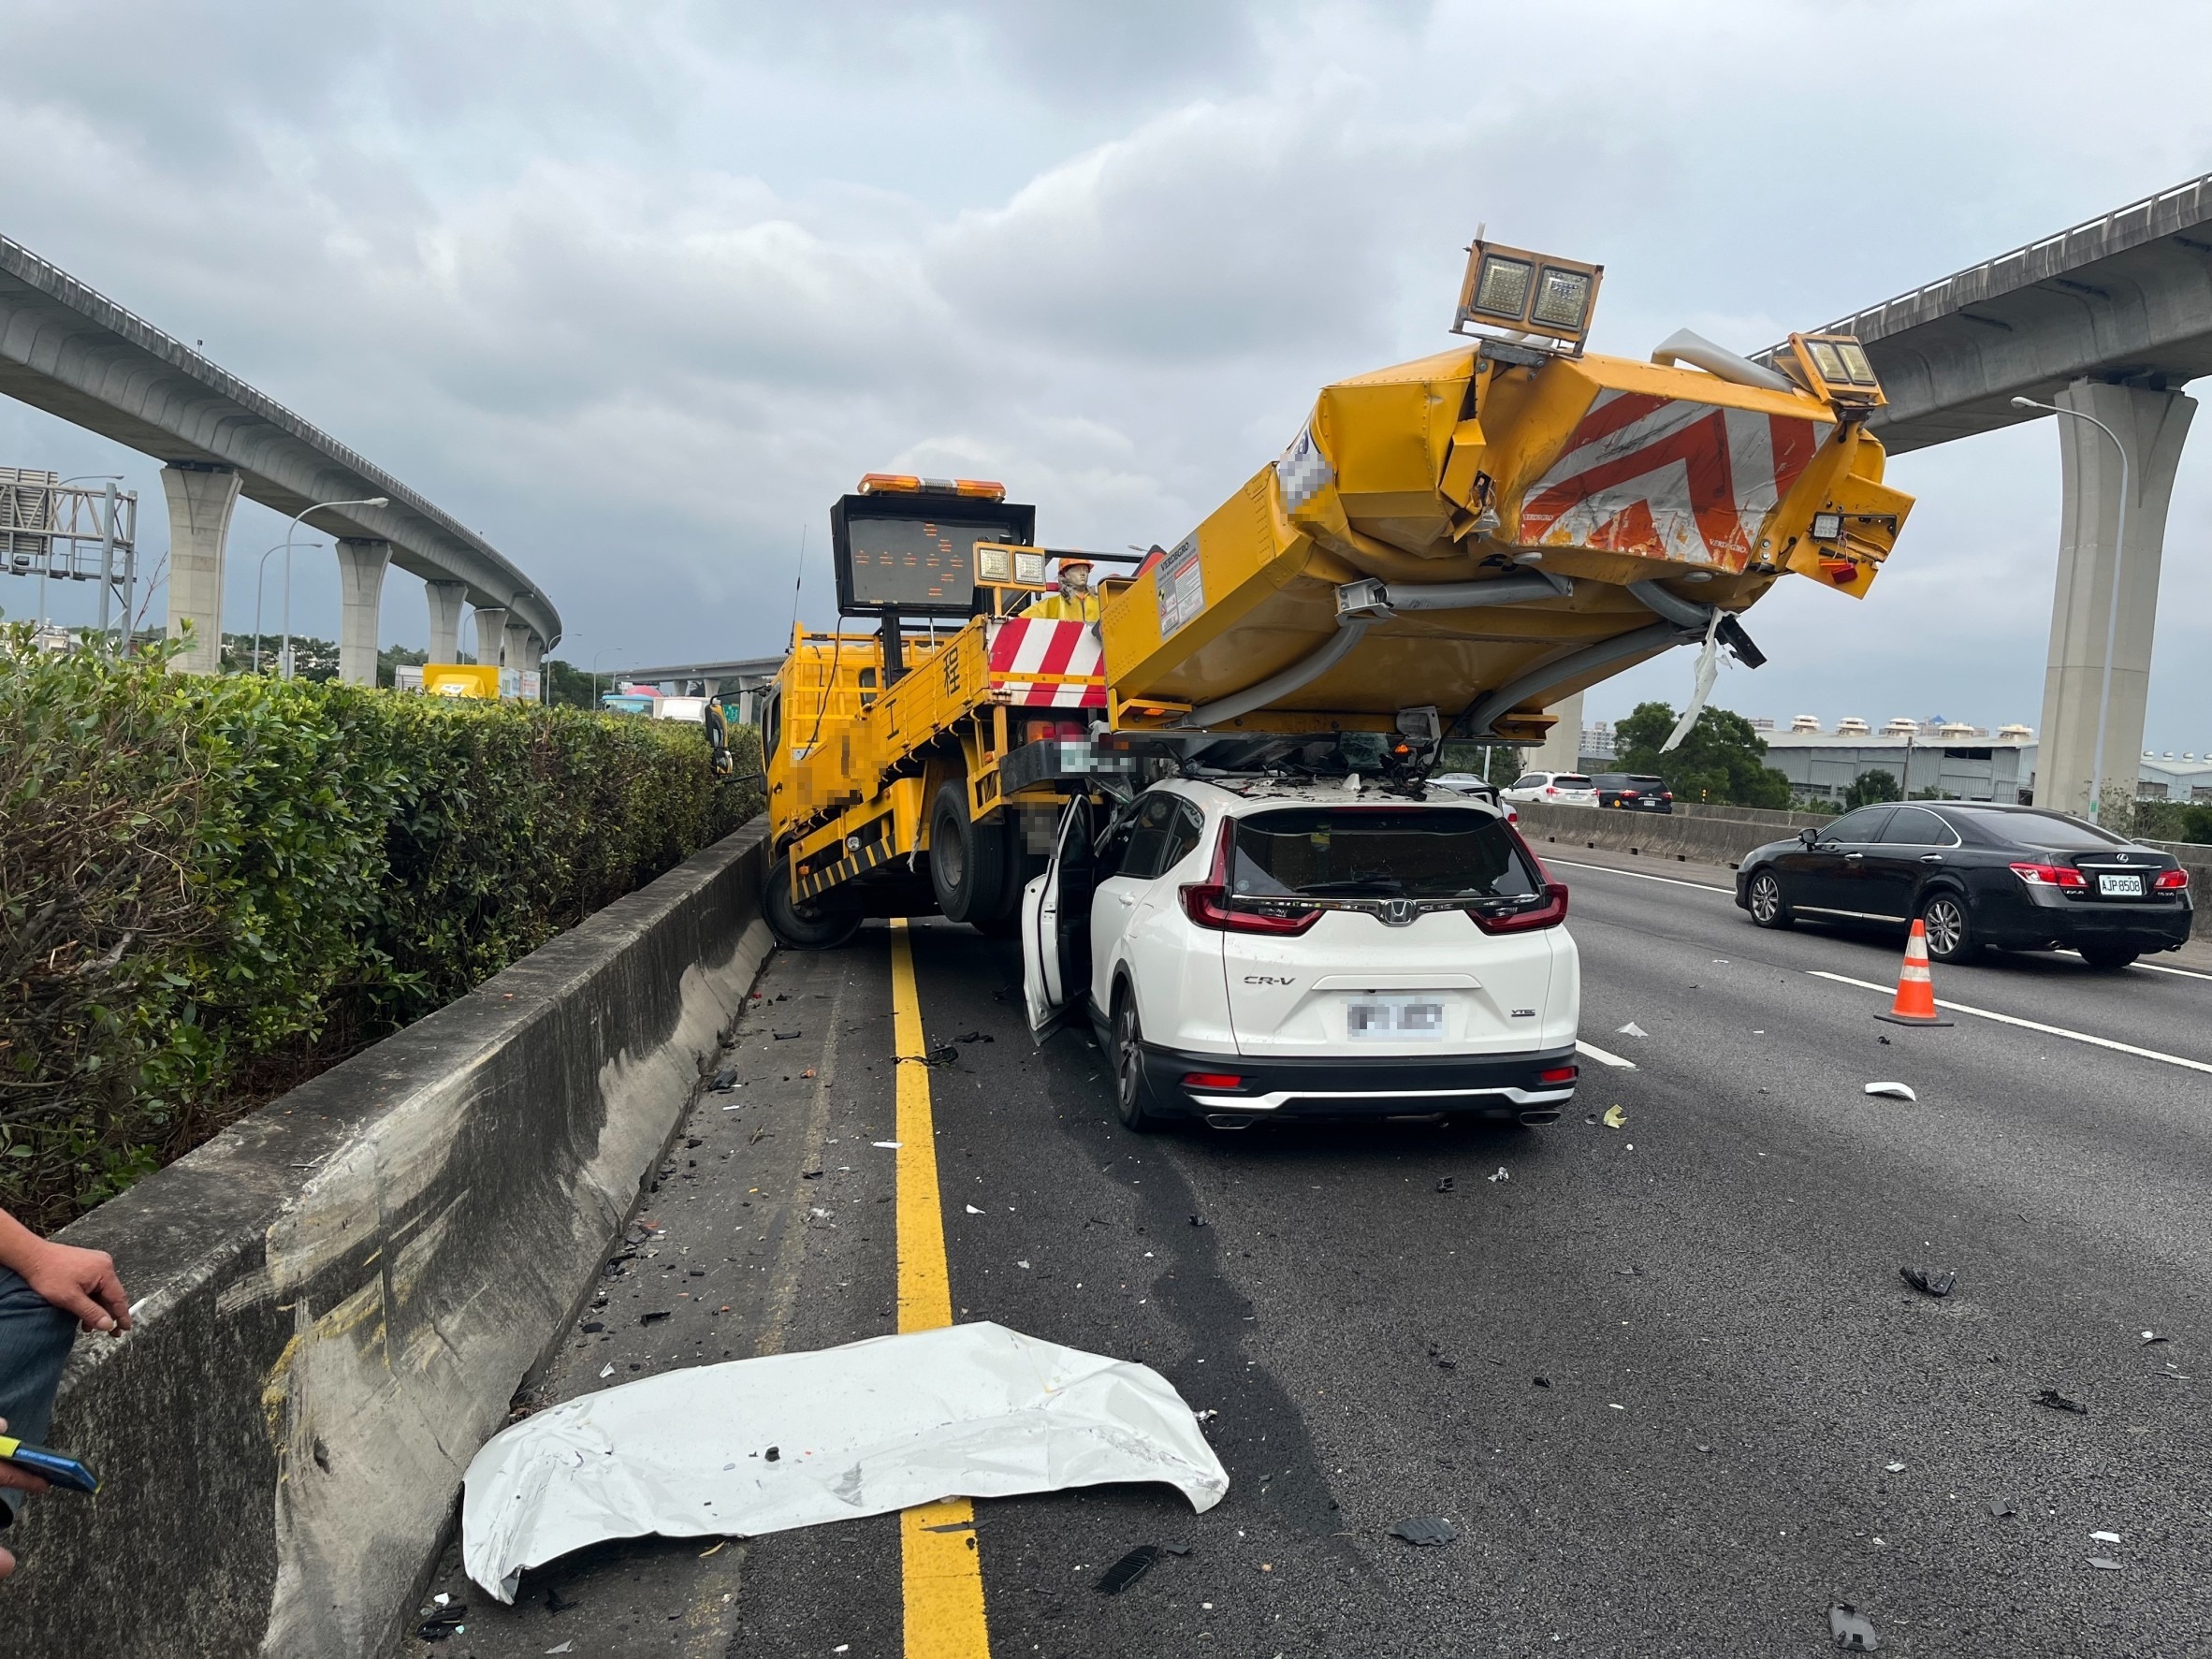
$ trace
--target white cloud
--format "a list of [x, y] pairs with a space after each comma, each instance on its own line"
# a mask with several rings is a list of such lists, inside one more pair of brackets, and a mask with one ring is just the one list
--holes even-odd
[[[122, 4], [92, 53], [80, 7], [37, 0], [14, 8], [11, 42], [48, 70], [0, 94], [0, 151], [38, 160], [7, 174], [4, 230], [188, 341], [411, 482], [514, 556], [560, 604], [575, 660], [609, 645], [661, 658], [765, 650], [780, 639], [800, 527], [821, 553], [827, 505], [864, 471], [895, 465], [1003, 476], [1053, 541], [1107, 547], [1174, 538], [1281, 445], [1323, 381], [1436, 348], [1472, 228], [1607, 262], [1598, 347], [1637, 355], [1683, 324], [1748, 349], [2205, 169], [2212, 105], [2116, 99], [2085, 124], [2033, 114], [2050, 37], [2069, 39], [2069, 76], [2089, 83], [2205, 57], [2212, 24], [2199, 7], [2146, 7], [2084, 33], [2061, 6], [1559, 5], [1515, 13], [1461, 5], [828, 5], [808, 7], [342, 1], [241, 21], [226, 7]], [[2056, 444], [2030, 431], [1902, 458], [1894, 475], [1922, 502], [1893, 566], [1864, 605], [1786, 585], [1752, 619], [1774, 663], [1722, 691], [1753, 713], [1909, 702], [1987, 719], [2036, 718], [2056, 532]], [[2212, 697], [2209, 441], [2201, 436], [2176, 495], [2151, 729], [2161, 748]], [[110, 454], [51, 420], [0, 410], [10, 462]], [[241, 508], [229, 604], [242, 619], [269, 516]], [[303, 562], [294, 619], [330, 632], [335, 582]], [[1687, 668], [1664, 662], [1603, 688], [1592, 707], [1680, 686]], [[1829, 110], [1797, 66], [1848, 57], [1849, 102]], [[395, 579], [387, 625], [420, 630], [421, 600]], [[125, 458], [143, 496], [159, 542], [159, 488], [150, 462]]]

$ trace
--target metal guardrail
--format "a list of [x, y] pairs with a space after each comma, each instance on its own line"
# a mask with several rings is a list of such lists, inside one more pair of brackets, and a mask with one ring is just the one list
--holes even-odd
[[[2203, 225], [2212, 231], [2212, 174], [2208, 174], [2025, 245], [1836, 320], [1812, 332], [1849, 332], [1870, 343], [1964, 306], [2057, 277], [2093, 259], [2106, 257]], [[1770, 364], [1785, 345], [1779, 343], [1754, 356], [1754, 360]], [[2094, 250], [2076, 255], [2074, 245], [2079, 239], [2095, 239]], [[2206, 235], [2205, 252], [2212, 252], [2212, 234]]]

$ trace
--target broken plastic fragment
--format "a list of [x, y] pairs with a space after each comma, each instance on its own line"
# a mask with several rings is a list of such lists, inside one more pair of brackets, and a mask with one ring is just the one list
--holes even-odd
[[1618, 1034], [1640, 1038], [1647, 1038], [1650, 1034], [1633, 1021], [1618, 1028]]
[[1994, 1518], [2003, 1518], [2016, 1516], [2018, 1511], [2004, 1499], [1996, 1499], [1990, 1501], [1987, 1506], [1989, 1514]]
[[1507, 1170], [1502, 1167], [1494, 1173], [1485, 1179], [1492, 1184], [1504, 1181], [1509, 1181], [1510, 1177]]
[[1873, 1625], [1850, 1604], [1831, 1604], [1828, 1613], [1832, 1638], [1839, 1649], [1856, 1652], [1873, 1652], [1879, 1650], [1879, 1639]]
[[2122, 1564], [2115, 1560], [2100, 1556], [2093, 1556], [2087, 1559], [2089, 1565], [2093, 1568], [2109, 1571], [2122, 1570]]
[[986, 1212], [976, 1206], [970, 1204], [965, 1206], [966, 1213], [971, 1215], [981, 1215]]
[[1148, 1544], [1134, 1549], [1108, 1568], [1098, 1581], [1096, 1587], [1099, 1593], [1110, 1595], [1117, 1594], [1135, 1583], [1148, 1573], [1161, 1552], [1159, 1547]]
[[[564, 1403], [503, 1430], [478, 1451], [465, 1477], [462, 1558], [472, 1579], [510, 1603], [524, 1570], [605, 1538], [759, 1535], [907, 1508], [951, 1496], [995, 1497], [1112, 1483], [1158, 1481], [1176, 1487], [1202, 1513], [1225, 1495], [1230, 1480], [1179, 1393], [1152, 1368], [1041, 1341], [994, 1323], [979, 1322], [661, 1374]], [[771, 1465], [745, 1455], [767, 1440], [807, 1449]]]
[[1623, 1108], [1616, 1104], [1608, 1109], [1601, 1119], [1605, 1127], [1618, 1129], [1625, 1126], [1626, 1116]]
[[2088, 1415], [2087, 1406], [2066, 1396], [2056, 1390], [2046, 1388], [2036, 1397], [2037, 1403], [2048, 1408], [2082, 1415]]
[[871, 1143], [878, 1149], [899, 1149], [903, 1146], [903, 1142], [896, 1141], [880, 1141]]
[[1455, 1178], [1448, 1175], [1439, 1179], [1434, 1189], [1438, 1193], [1448, 1193], [1453, 1191], [1455, 1186]]
[[1930, 1273], [1915, 1268], [1900, 1265], [1899, 1272], [1905, 1282], [1917, 1290], [1931, 1297], [1946, 1298], [1956, 1284], [1956, 1273], [1949, 1270]]
[[1457, 1537], [1456, 1529], [1442, 1517], [1419, 1517], [1403, 1520], [1390, 1528], [1390, 1535], [1417, 1547], [1432, 1548], [1445, 1546]]
[[2114, 1532], [2108, 1531], [2092, 1531], [2088, 1535], [2094, 1540], [2107, 1543], [2117, 1544], [2122, 1541], [2121, 1535]]
[[2141, 1334], [2142, 1345], [2147, 1346], [2157, 1343], [2163, 1343], [2170, 1340], [2169, 1336], [2146, 1330]]
[[1910, 1086], [1900, 1082], [1885, 1081], [1870, 1083], [1865, 1085], [1864, 1092], [1866, 1096], [1896, 1099], [1911, 1102], [1916, 1101], [1916, 1094]]
[[1901, 1462], [1893, 1461], [1885, 1465], [1885, 1471], [1891, 1473], [1898, 1473], [1905, 1471], [1907, 1465]]

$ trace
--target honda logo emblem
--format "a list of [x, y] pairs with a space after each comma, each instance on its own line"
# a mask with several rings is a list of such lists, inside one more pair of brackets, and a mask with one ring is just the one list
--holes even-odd
[[1381, 901], [1379, 914], [1387, 925], [1395, 926], [1408, 925], [1415, 920], [1419, 910], [1415, 900], [1399, 897]]

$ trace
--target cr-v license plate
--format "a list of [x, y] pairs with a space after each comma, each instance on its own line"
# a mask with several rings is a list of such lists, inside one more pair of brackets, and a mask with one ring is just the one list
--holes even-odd
[[2138, 874], [2099, 874], [2098, 880], [2100, 897], [2141, 897], [2144, 892], [2143, 878]]
[[1440, 1038], [1443, 1034], [1443, 1006], [1441, 1001], [1408, 997], [1370, 997], [1350, 1002], [1347, 1006], [1347, 1037], [1351, 1040], [1417, 1040]]

